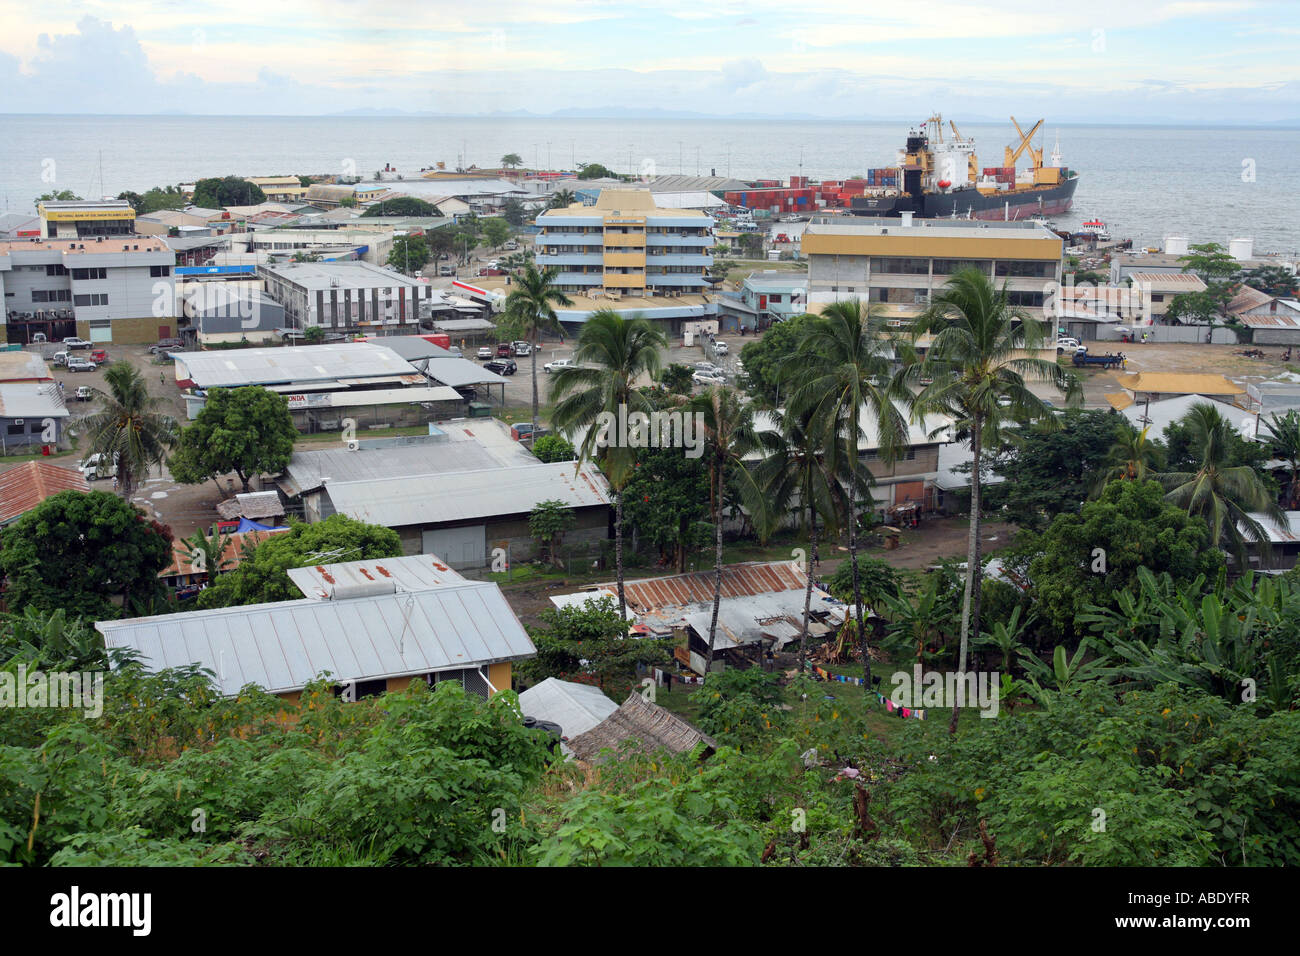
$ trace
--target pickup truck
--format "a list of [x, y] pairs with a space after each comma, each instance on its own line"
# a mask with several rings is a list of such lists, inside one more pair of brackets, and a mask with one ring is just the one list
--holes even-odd
[[171, 351], [179, 350], [183, 345], [182, 339], [177, 338], [167, 338], [161, 340], [156, 344], [148, 348], [151, 354], [158, 354]]
[[95, 454], [77, 463], [77, 468], [87, 481], [94, 481], [100, 478], [108, 478], [115, 477], [117, 472], [116, 464], [109, 461], [102, 454]]
[[562, 358], [544, 364], [544, 372], [549, 373], [561, 369], [575, 367], [573, 360], [569, 358]]
[[1090, 366], [1100, 366], [1104, 368], [1118, 367], [1122, 365], [1125, 357], [1123, 353], [1100, 355], [1092, 355], [1088, 354], [1086, 347], [1082, 347], [1072, 356], [1072, 362], [1075, 367]]

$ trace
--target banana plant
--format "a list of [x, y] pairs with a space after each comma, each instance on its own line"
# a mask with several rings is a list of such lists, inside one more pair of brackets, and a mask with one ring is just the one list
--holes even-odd
[[1023, 606], [1017, 605], [1005, 622], [997, 622], [991, 632], [981, 632], [980, 638], [975, 642], [977, 646], [996, 647], [1002, 654], [1002, 670], [1005, 675], [1010, 673], [1017, 654], [1023, 649], [1022, 636], [1036, 617], [1031, 613], [1023, 622], [1020, 619]]
[[1080, 642], [1072, 656], [1068, 656], [1064, 645], [1057, 645], [1053, 652], [1052, 662], [1050, 666], [1028, 650], [1022, 648], [1019, 652], [1028, 682], [1033, 689], [1032, 693], [1043, 705], [1049, 705], [1052, 695], [1049, 691], [1065, 692], [1086, 681], [1107, 677], [1109, 673], [1109, 660], [1103, 656], [1084, 661], [1085, 656], [1093, 648], [1091, 639], [1086, 638]]

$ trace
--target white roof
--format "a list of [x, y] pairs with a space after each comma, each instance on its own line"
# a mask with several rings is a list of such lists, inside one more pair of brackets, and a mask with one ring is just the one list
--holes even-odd
[[329, 482], [325, 489], [336, 511], [362, 521], [391, 528], [484, 518], [529, 513], [542, 500], [558, 500], [572, 508], [610, 504], [608, 484], [594, 465], [584, 464], [576, 472], [571, 461], [545, 464], [349, 482]]
[[467, 580], [434, 555], [424, 554], [402, 557], [358, 560], [341, 563], [289, 569], [286, 573], [307, 599], [328, 600], [356, 590], [374, 590], [379, 584], [390, 584], [390, 593], [424, 590], [463, 582]]
[[9, 419], [18, 418], [28, 419], [51, 418], [67, 418], [70, 414], [57, 384], [52, 382], [39, 383], [0, 383], [0, 417]]
[[[896, 406], [907, 425], [906, 445], [927, 445], [949, 441], [952, 421], [947, 415], [926, 414], [920, 421], [912, 421], [904, 404], [898, 402]], [[879, 448], [880, 438], [874, 415], [863, 404], [860, 421], [864, 434], [859, 441], [859, 450], [874, 450]], [[756, 431], [776, 431], [776, 424], [770, 413], [757, 410], [754, 415], [754, 424]]]
[[191, 379], [199, 388], [234, 387], [249, 385], [335, 380], [341, 377], [351, 379], [409, 374], [418, 374], [416, 369], [390, 349], [370, 343], [335, 343], [316, 345], [173, 353], [184, 374], [179, 377]]
[[[561, 595], [550, 595], [551, 602], [558, 608], [579, 607], [608, 598], [612, 599], [617, 606], [618, 598], [617, 593], [607, 588], [596, 589]], [[625, 608], [625, 618], [633, 621], [637, 615], [629, 608]]]
[[420, 675], [441, 670], [468, 668], [535, 655], [536, 649], [497, 585], [486, 582], [463, 582], [416, 592], [362, 596], [336, 600], [298, 600], [95, 623], [109, 648], [127, 648], [139, 653], [151, 670], [195, 664], [214, 672], [221, 694], [233, 697], [245, 684], [255, 684], [272, 693], [294, 692], [327, 671], [338, 682]]
[[1251, 512], [1250, 517], [1260, 524], [1266, 533], [1269, 541], [1274, 544], [1289, 544], [1300, 543], [1300, 511], [1284, 511], [1287, 521], [1287, 527], [1283, 528], [1274, 524], [1272, 519], [1263, 513]]
[[564, 737], [573, 738], [591, 729], [618, 710], [619, 705], [605, 695], [599, 688], [589, 685], [564, 681], [551, 677], [519, 694], [520, 709], [524, 716], [559, 724]]
[[1198, 404], [1209, 404], [1222, 414], [1233, 426], [1239, 427], [1244, 419], [1249, 419], [1253, 428], [1254, 415], [1240, 408], [1204, 395], [1191, 394], [1150, 402], [1149, 407], [1145, 401], [1136, 401], [1119, 413], [1138, 429], [1149, 428], [1148, 439], [1160, 439], [1166, 427], [1182, 419]]

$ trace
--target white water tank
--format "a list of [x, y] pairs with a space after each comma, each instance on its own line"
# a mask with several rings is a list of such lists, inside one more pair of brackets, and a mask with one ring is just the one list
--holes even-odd
[[901, 225], [904, 227], [911, 227], [913, 223], [913, 211], [908, 210], [901, 213]]
[[1232, 258], [1238, 261], [1248, 260], [1253, 258], [1253, 238], [1235, 238], [1229, 240], [1229, 247], [1228, 251]]
[[1180, 256], [1187, 255], [1189, 251], [1189, 240], [1185, 237], [1166, 237], [1164, 244], [1164, 251], [1166, 255]]

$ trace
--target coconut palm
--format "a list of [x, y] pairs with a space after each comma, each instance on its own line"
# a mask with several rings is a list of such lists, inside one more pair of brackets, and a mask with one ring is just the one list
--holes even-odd
[[1192, 453], [1198, 466], [1196, 471], [1160, 473], [1153, 477], [1167, 490], [1166, 499], [1191, 514], [1202, 517], [1208, 523], [1212, 541], [1218, 543], [1236, 559], [1239, 568], [1247, 568], [1246, 540], [1257, 543], [1262, 554], [1267, 557], [1271, 551], [1266, 530], [1251, 513], [1261, 513], [1278, 528], [1288, 527], [1285, 513], [1280, 509], [1257, 472], [1249, 465], [1231, 466], [1233, 428], [1216, 408], [1208, 403], [1197, 403], [1183, 419], [1190, 432]]
[[755, 430], [752, 407], [741, 402], [736, 392], [726, 386], [714, 386], [691, 399], [682, 407], [687, 415], [698, 416], [704, 427], [704, 446], [709, 468], [711, 509], [715, 533], [715, 584], [705, 672], [709, 673], [713, 659], [720, 602], [723, 564], [723, 542], [722, 523], [723, 501], [728, 475], [733, 477], [740, 483], [742, 500], [752, 501], [762, 496], [754, 474], [743, 459], [761, 446]]
[[[959, 647], [959, 675], [965, 672], [971, 636], [980, 634], [980, 580], [981, 470], [986, 449], [998, 450], [1005, 443], [1008, 424], [1036, 420], [1049, 429], [1060, 427], [1049, 407], [1028, 388], [1028, 382], [1047, 383], [1066, 393], [1069, 402], [1077, 402], [1081, 391], [1074, 377], [1054, 361], [1034, 357], [1033, 352], [1044, 347], [1044, 324], [1011, 304], [1006, 286], [997, 289], [985, 272], [974, 268], [960, 271], [948, 280], [914, 328], [916, 338], [927, 332], [934, 336], [923, 360], [904, 367], [897, 379], [908, 390], [919, 388], [913, 400], [913, 416], [935, 413], [952, 416], [959, 431], [970, 433], [972, 451], [971, 495], [966, 574]], [[959, 708], [954, 701], [949, 730], [955, 732]]]
[[574, 354], [576, 365], [558, 370], [549, 395], [556, 404], [551, 418], [558, 431], [573, 436], [580, 461], [596, 459], [609, 482], [615, 498], [616, 566], [620, 613], [626, 614], [623, 560], [623, 490], [634, 466], [635, 450], [620, 440], [602, 444], [602, 431], [596, 424], [602, 412], [617, 416], [621, 405], [627, 413], [655, 411], [651, 400], [637, 389], [637, 380], [658, 373], [667, 344], [664, 333], [640, 317], [625, 318], [614, 310], [603, 309], [593, 313], [583, 325]]
[[559, 272], [558, 267], [546, 267], [540, 270], [529, 261], [515, 277], [515, 287], [506, 299], [506, 326], [512, 331], [508, 334], [519, 334], [530, 343], [532, 390], [532, 430], [530, 441], [535, 439], [538, 427], [539, 403], [537, 360], [541, 332], [545, 329], [558, 329], [558, 320], [553, 304], [569, 305], [572, 301], [553, 284]]
[[[810, 546], [806, 561], [805, 600], [800, 638], [799, 669], [804, 669], [815, 565], [819, 559], [819, 529], [831, 536], [837, 532], [847, 496], [847, 480], [842, 466], [840, 474], [833, 474], [829, 469], [819, 437], [809, 429], [807, 419], [777, 411], [769, 413], [776, 427], [774, 431], [762, 432], [764, 457], [754, 468], [757, 486], [760, 490], [759, 500], [751, 507], [760, 541], [764, 541], [793, 512], [797, 512], [801, 529], [809, 534]], [[840, 465], [848, 465], [840, 455]]]
[[570, 205], [574, 204], [577, 200], [575, 193], [567, 189], [560, 189], [553, 193], [548, 202], [548, 209], [554, 209], [565, 208]]
[[1144, 481], [1164, 467], [1164, 455], [1161, 447], [1148, 439], [1149, 426], [1139, 431], [1126, 422], [1119, 422], [1115, 430], [1115, 440], [1093, 486], [1092, 493], [1098, 496], [1105, 485], [1114, 480]]
[[1295, 509], [1300, 500], [1300, 413], [1292, 409], [1284, 415], [1274, 414], [1269, 418], [1269, 427], [1272, 437], [1270, 442], [1275, 456], [1287, 463], [1290, 473], [1290, 481], [1287, 486], [1285, 494], [1288, 509]]
[[96, 390], [101, 400], [100, 411], [87, 417], [85, 424], [90, 454], [99, 454], [115, 464], [119, 491], [126, 500], [130, 499], [139, 479], [153, 466], [161, 464], [167, 453], [178, 441], [179, 429], [174, 419], [160, 410], [165, 400], [149, 396], [143, 376], [134, 366], [124, 360], [111, 363], [103, 375], [109, 391]]
[[857, 561], [857, 495], [862, 472], [858, 452], [868, 420], [875, 426], [882, 459], [888, 463], [899, 450], [907, 432], [907, 424], [895, 401], [900, 393], [891, 388], [890, 375], [894, 341], [881, 311], [854, 298], [830, 305], [804, 325], [797, 350], [782, 367], [783, 374], [792, 380], [788, 409], [796, 416], [807, 415], [810, 429], [820, 435], [831, 471], [844, 467], [848, 476], [847, 522], [858, 642], [862, 657], [866, 690], [872, 687], [869, 651], [866, 639], [862, 590]]

